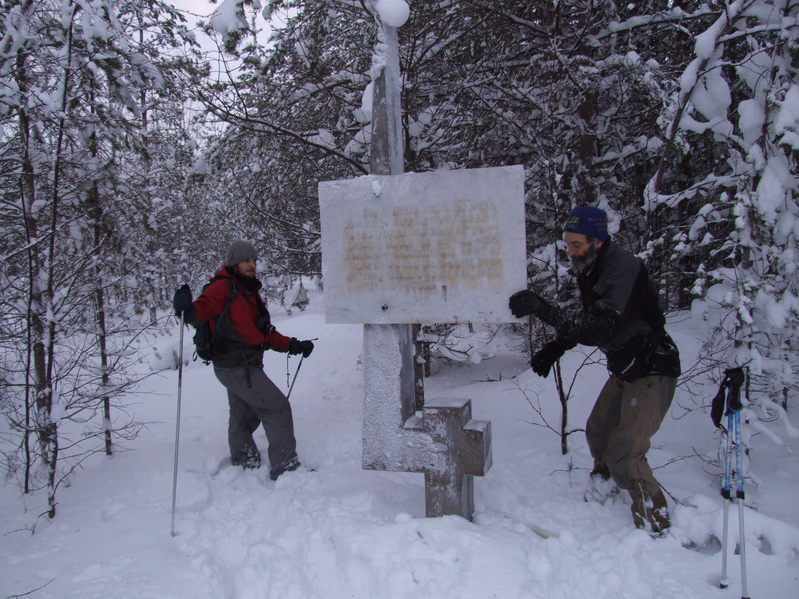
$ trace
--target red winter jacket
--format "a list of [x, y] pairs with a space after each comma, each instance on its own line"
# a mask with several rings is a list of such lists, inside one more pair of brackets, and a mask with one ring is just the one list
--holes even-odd
[[287, 352], [290, 338], [283, 335], [270, 326], [266, 334], [256, 326], [260, 315], [266, 315], [261, 321], [269, 322], [269, 314], [265, 304], [259, 294], [261, 284], [257, 280], [253, 290], [246, 290], [234, 276], [224, 266], [213, 275], [220, 278], [211, 283], [194, 302], [197, 319], [210, 321], [212, 332], [215, 328], [215, 317], [222, 313], [230, 292], [230, 285], [226, 278], [234, 283], [236, 294], [229, 307], [229, 317], [240, 337], [239, 344], [246, 344], [248, 350], [262, 351], [264, 344], [278, 351]]

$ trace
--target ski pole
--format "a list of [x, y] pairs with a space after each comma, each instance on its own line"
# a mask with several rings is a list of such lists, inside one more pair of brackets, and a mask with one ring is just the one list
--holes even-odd
[[296, 370], [287, 394], [286, 396], [287, 402], [289, 398], [293, 389], [293, 387], [302, 364], [304, 359], [304, 356], [300, 356], [300, 361]]
[[171, 520], [171, 536], [176, 536], [175, 527], [175, 519], [176, 497], [178, 469], [179, 441], [180, 428], [181, 406], [182, 377], [183, 355], [183, 335], [184, 315], [181, 311], [180, 320], [179, 349], [178, 380], [177, 403], [176, 425], [174, 458], [172, 497]]
[[724, 470], [724, 479], [721, 493], [724, 501], [723, 512], [722, 554], [722, 570], [719, 585], [720, 589], [727, 589], [729, 582], [727, 575], [727, 551], [729, 534], [729, 511], [731, 480], [731, 475], [730, 471], [732, 451], [731, 432], [731, 414], [728, 414], [728, 430], [724, 433], [726, 442]]
[[736, 465], [738, 480], [738, 486], [736, 494], [736, 499], [739, 509], [739, 536], [741, 568], [742, 592], [742, 599], [749, 599], [747, 588], [746, 563], [746, 552], [744, 518], [744, 479], [743, 464], [741, 444], [741, 425], [740, 410], [734, 411], [735, 435]]
[[[304, 355], [301, 355], [299, 364], [292, 380], [287, 394], [286, 399], [288, 400], [290, 396], [295, 382], [301, 366], [305, 357]], [[313, 341], [317, 340], [319, 338], [315, 338], [310, 340]], [[287, 359], [288, 361], [288, 356]], [[287, 373], [288, 375], [288, 370]]]

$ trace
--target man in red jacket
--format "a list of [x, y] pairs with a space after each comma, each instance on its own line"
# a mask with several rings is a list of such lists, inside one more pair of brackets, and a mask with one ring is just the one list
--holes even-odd
[[257, 250], [247, 241], [234, 241], [227, 250], [225, 265], [219, 269], [199, 297], [193, 303], [190, 289], [185, 285], [176, 291], [173, 304], [177, 315], [183, 314], [185, 323], [208, 321], [216, 339], [213, 363], [215, 375], [227, 390], [229, 405], [228, 438], [232, 463], [247, 468], [261, 467], [261, 455], [252, 436], [261, 423], [267, 436], [271, 479], [275, 481], [280, 474], [297, 469], [301, 465], [297, 457], [291, 406], [287, 398], [263, 371], [263, 352], [268, 349], [308, 357], [314, 349], [311, 340], [302, 341], [282, 335], [271, 325], [269, 312], [259, 293], [262, 285], [256, 278]]

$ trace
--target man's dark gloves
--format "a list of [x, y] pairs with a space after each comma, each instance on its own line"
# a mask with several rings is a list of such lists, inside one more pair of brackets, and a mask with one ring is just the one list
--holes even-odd
[[540, 350], [533, 355], [531, 361], [531, 366], [534, 372], [542, 377], [548, 376], [550, 370], [553, 365], [564, 353], [564, 347], [557, 341], [553, 341], [548, 343]]
[[314, 348], [314, 344], [309, 340], [300, 341], [295, 338], [291, 338], [288, 347], [288, 353], [292, 355], [302, 354], [303, 358], [306, 358], [310, 356]]
[[175, 315], [179, 318], [183, 314], [184, 318], [184, 322], [191, 322], [195, 317], [195, 311], [192, 300], [192, 296], [189, 285], [185, 284], [176, 290], [173, 300], [173, 306], [175, 311]]
[[517, 318], [530, 315], [534, 315], [548, 324], [554, 325], [557, 312], [557, 308], [553, 306], [543, 299], [537, 294], [528, 290], [522, 290], [512, 295], [509, 300], [509, 307], [511, 311]]

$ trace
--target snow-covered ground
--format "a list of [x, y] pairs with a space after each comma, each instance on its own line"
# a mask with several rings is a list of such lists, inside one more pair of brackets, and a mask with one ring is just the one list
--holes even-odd
[[[474, 418], [493, 422], [493, 466], [486, 477], [475, 479], [476, 514], [473, 524], [457, 517], [425, 519], [423, 475], [361, 470], [362, 339], [360, 326], [324, 324], [321, 296], [314, 295], [309, 310], [289, 316], [273, 309], [274, 322], [283, 333], [302, 338], [319, 337], [314, 354], [303, 363], [292, 397], [300, 458], [315, 471], [297, 471], [270, 482], [264, 469], [250, 472], [227, 467], [212, 475], [226, 454], [227, 404], [210, 367], [192, 361], [184, 370], [176, 536], [170, 535], [177, 371], [171, 368], [148, 380], [133, 403], [137, 419], [149, 423], [127, 451], [108, 458], [97, 455], [58, 492], [58, 516], [52, 521], [35, 517], [43, 511], [41, 497], [21, 497], [13, 481], [2, 487], [0, 523], [0, 597], [108, 599], [187, 598], [196, 599], [421, 598], [740, 598], [740, 556], [729, 555], [730, 588], [719, 590], [722, 502], [712, 467], [695, 455], [715, 454], [718, 442], [706, 411], [683, 409], [710, 401], [716, 388], [682, 387], [648, 457], [670, 497], [674, 525], [670, 536], [656, 540], [633, 527], [627, 500], [601, 504], [584, 502], [583, 494], [591, 462], [582, 432], [569, 436], [569, 455], [561, 456], [559, 438], [544, 426], [529, 404], [540, 399], [545, 415], [557, 424], [560, 410], [552, 381], [537, 378], [504, 338], [494, 338], [481, 363], [445, 366], [427, 382], [427, 397], [471, 397]], [[792, 599], [799, 596], [799, 513], [796, 502], [799, 474], [799, 440], [783, 434], [784, 446], [762, 435], [755, 439], [751, 468], [760, 484], [747, 486], [746, 533], [748, 588], [751, 598]], [[606, 374], [599, 364], [581, 371], [570, 406], [570, 425], [581, 427]], [[687, 365], [695, 353], [697, 324], [686, 320], [670, 325]], [[155, 340], [144, 358], [155, 367], [163, 366], [177, 346], [177, 327], [170, 336]], [[286, 356], [269, 353], [267, 369], [274, 381], [286, 389]], [[573, 350], [563, 359], [567, 370], [576, 366], [581, 355]], [[732, 511], [731, 535], [737, 539], [737, 511]], [[259, 431], [257, 441], [265, 451], [265, 436]], [[547, 539], [533, 529], [553, 532]], [[290, 358], [292, 374], [299, 359]]]

